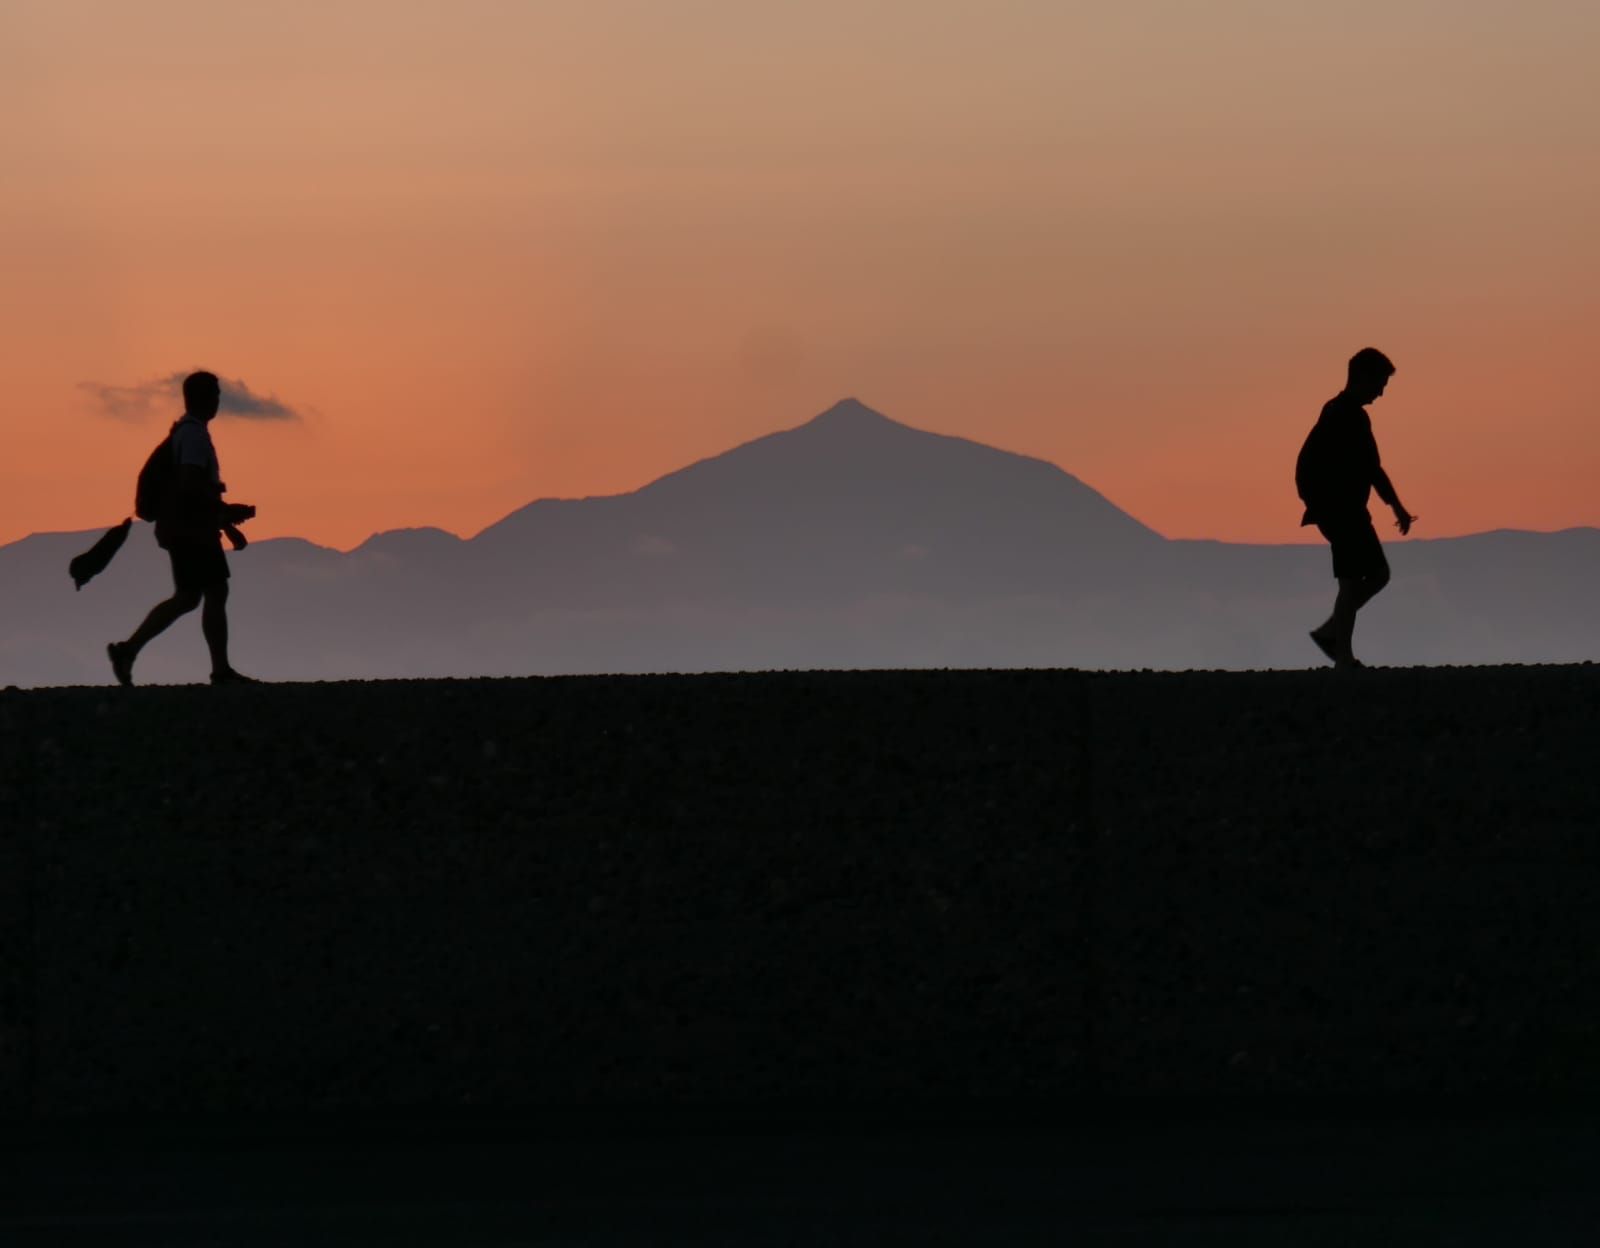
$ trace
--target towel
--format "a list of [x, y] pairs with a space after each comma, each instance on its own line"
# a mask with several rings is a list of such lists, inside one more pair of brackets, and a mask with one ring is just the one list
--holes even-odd
[[69, 572], [75, 584], [75, 588], [79, 590], [109, 565], [123, 545], [131, 528], [132, 521], [130, 517], [110, 529], [86, 551], [72, 559], [69, 564]]

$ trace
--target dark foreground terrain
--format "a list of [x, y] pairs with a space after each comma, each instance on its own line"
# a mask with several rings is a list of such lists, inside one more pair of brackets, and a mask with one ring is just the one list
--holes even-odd
[[1590, 1224], [1600, 1075], [1599, 667], [1270, 674], [856, 673], [36, 691], [0, 693], [0, 1114], [17, 1160], [0, 1192], [0, 1229], [61, 1236], [138, 1223], [161, 1242], [305, 1242], [354, 1234], [500, 1243], [529, 1232], [599, 1243], [660, 1229], [791, 1227], [802, 1237], [925, 1223], [958, 1236], [1059, 1226], [1270, 1243], [1281, 1218], [1330, 1236], [1457, 1215], [1461, 1226]]

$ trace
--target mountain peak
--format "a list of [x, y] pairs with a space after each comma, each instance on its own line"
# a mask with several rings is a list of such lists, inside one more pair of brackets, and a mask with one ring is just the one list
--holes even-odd
[[463, 541], [458, 535], [434, 526], [400, 528], [374, 533], [350, 553], [368, 553], [425, 547], [454, 547]]
[[867, 406], [854, 397], [846, 397], [806, 423], [810, 426], [825, 428], [833, 427], [846, 428], [857, 428], [869, 425], [891, 425], [896, 423], [881, 413]]

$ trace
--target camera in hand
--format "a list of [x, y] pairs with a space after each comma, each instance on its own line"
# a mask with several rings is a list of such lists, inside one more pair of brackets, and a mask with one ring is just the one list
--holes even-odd
[[228, 502], [222, 505], [221, 531], [235, 551], [242, 550], [248, 545], [248, 541], [237, 526], [242, 523], [256, 516], [256, 508], [252, 505]]

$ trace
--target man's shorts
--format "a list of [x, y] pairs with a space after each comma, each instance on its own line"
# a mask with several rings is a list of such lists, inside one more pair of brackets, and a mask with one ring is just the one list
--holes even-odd
[[1389, 566], [1370, 516], [1364, 513], [1353, 517], [1325, 523], [1318, 521], [1316, 526], [1331, 545], [1333, 574], [1336, 579], [1382, 580], [1389, 576]]
[[197, 540], [172, 541], [167, 548], [172, 568], [175, 590], [180, 593], [202, 593], [228, 580], [230, 573], [219, 535], [214, 541]]

